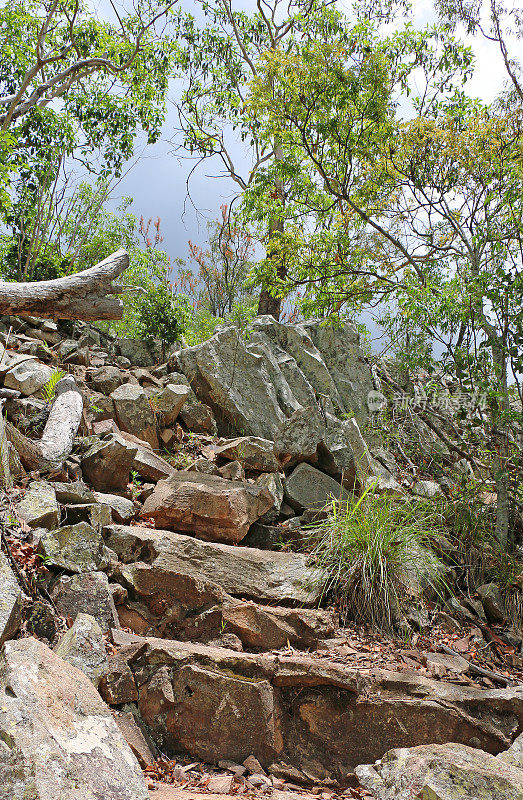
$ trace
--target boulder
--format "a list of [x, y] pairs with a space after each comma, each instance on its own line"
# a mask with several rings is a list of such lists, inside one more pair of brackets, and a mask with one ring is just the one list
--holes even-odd
[[158, 412], [161, 416], [163, 426], [170, 426], [174, 424], [184, 404], [192, 393], [188, 386], [181, 384], [167, 384], [161, 392], [155, 396], [155, 405]]
[[155, 415], [145, 392], [141, 386], [127, 383], [120, 386], [110, 394], [113, 401], [118, 425], [121, 430], [130, 433], [148, 443], [154, 449], [158, 449], [159, 445], [157, 433], [157, 427]]
[[206, 434], [215, 435], [217, 432], [217, 424], [212, 410], [207, 404], [200, 402], [196, 399], [189, 398], [184, 404], [179, 412], [179, 416], [189, 431], [201, 434]]
[[4, 379], [4, 387], [14, 389], [20, 391], [22, 395], [29, 396], [38, 393], [50, 379], [54, 370], [50, 367], [34, 360], [26, 360], [15, 365], [6, 375]]
[[243, 481], [245, 478], [245, 472], [240, 462], [236, 461], [231, 461], [218, 468], [218, 474], [222, 477], [228, 480], [237, 481]]
[[62, 575], [52, 589], [51, 595], [57, 611], [61, 616], [75, 618], [81, 612], [91, 615], [96, 621], [104, 633], [114, 627], [118, 627], [118, 618], [107, 576], [104, 572], [95, 571], [72, 575]]
[[120, 490], [127, 488], [134, 459], [138, 450], [137, 445], [129, 443], [118, 434], [113, 434], [94, 442], [82, 458], [82, 472], [97, 491]]
[[91, 380], [95, 389], [105, 395], [109, 395], [121, 385], [125, 382], [125, 378], [121, 371], [118, 367], [108, 365], [97, 368], [91, 374]]
[[103, 540], [99, 531], [97, 531], [86, 522], [81, 522], [75, 525], [67, 526], [42, 534], [38, 546], [38, 551], [45, 559], [45, 564], [74, 573], [82, 573], [96, 571], [107, 564], [107, 558], [104, 549]]
[[59, 509], [53, 485], [44, 481], [34, 481], [29, 484], [28, 490], [25, 495], [18, 505], [18, 514], [28, 525], [34, 528], [41, 527], [52, 529], [57, 527], [59, 523]]
[[21, 621], [21, 615], [22, 599], [20, 587], [7, 559], [4, 553], [0, 550], [0, 647], [9, 639], [15, 636], [19, 629]]
[[111, 524], [112, 520], [111, 508], [107, 504], [96, 502], [92, 503], [71, 505], [62, 507], [63, 515], [63, 523], [67, 525], [74, 525], [80, 522], [86, 522], [99, 532], [107, 525]]
[[412, 487], [412, 493], [420, 497], [429, 499], [438, 498], [443, 498], [444, 494], [438, 482], [426, 480], [419, 480]]
[[108, 527], [104, 533], [107, 545], [126, 563], [138, 561], [147, 562], [154, 568], [172, 576], [184, 575], [202, 580], [221, 587], [231, 595], [276, 603], [293, 603], [312, 605], [319, 601], [320, 591], [316, 586], [317, 572], [307, 565], [307, 556], [298, 553], [262, 551], [252, 548], [205, 542], [189, 536], [140, 527], [114, 525]]
[[285, 648], [289, 645], [301, 650], [315, 648], [321, 640], [334, 636], [335, 630], [335, 622], [332, 614], [324, 610], [310, 609], [290, 609], [282, 607], [263, 607], [252, 602], [233, 602], [225, 603], [221, 613], [223, 629], [237, 635], [245, 648], [263, 651]]
[[121, 705], [138, 701], [138, 691], [134, 677], [126, 660], [122, 654], [118, 653], [110, 656], [108, 661], [108, 665], [101, 679], [98, 687], [101, 695], [105, 701], [110, 705]]
[[270, 440], [252, 436], [247, 437], [245, 436], [234, 439], [222, 441], [219, 445], [213, 447], [214, 455], [223, 457], [233, 461], [238, 461], [247, 469], [265, 473], [270, 472], [278, 472], [279, 468], [279, 464], [274, 454], [274, 443]]
[[348, 493], [336, 480], [306, 463], [300, 463], [286, 479], [284, 485], [286, 502], [296, 511], [301, 512], [306, 509], [319, 509], [323, 508], [334, 499], [343, 501], [348, 499]]
[[82, 672], [60, 658], [41, 642], [32, 637], [7, 643], [0, 657], [0, 800], [93, 800], [97, 798], [110, 800], [148, 800], [148, 793], [138, 764], [107, 707], [90, 681]]
[[123, 711], [118, 711], [114, 713], [114, 718], [120, 730], [131, 750], [135, 756], [142, 769], [153, 766], [156, 760], [145, 738], [132, 713]]
[[499, 754], [498, 758], [517, 767], [523, 771], [523, 733], [521, 733], [507, 750]]
[[423, 800], [511, 800], [523, 800], [523, 771], [507, 763], [500, 763], [499, 759], [485, 752], [462, 744], [449, 743], [445, 744], [432, 744], [416, 747], [395, 749], [388, 752], [375, 765], [361, 765], [356, 768], [356, 773], [362, 785], [371, 792], [375, 800], [412, 800], [416, 798]]
[[97, 502], [109, 506], [114, 521], [126, 523], [134, 516], [135, 510], [133, 501], [127, 498], [117, 495], [98, 492], [94, 492], [94, 497]]
[[476, 590], [486, 615], [489, 622], [496, 624], [503, 622], [506, 616], [503, 599], [499, 587], [492, 583], [481, 585]]
[[67, 631], [54, 648], [54, 652], [62, 659], [83, 672], [97, 688], [102, 676], [107, 672], [109, 664], [101, 629], [94, 617], [85, 613], [79, 613], [76, 618], [71, 628]]
[[166, 527], [181, 531], [188, 531], [205, 540], [238, 543], [246, 535], [250, 525], [273, 506], [273, 498], [266, 489], [246, 482], [229, 481], [221, 477], [192, 472], [178, 471], [165, 480], [160, 481], [151, 495], [145, 502], [141, 513], [142, 517], [154, 519], [158, 527]]
[[284, 495], [284, 489], [281, 475], [277, 472], [271, 472], [267, 473], [263, 473], [257, 477], [256, 484], [267, 489], [273, 499], [273, 506], [260, 518], [260, 522], [266, 524], [274, 521], [278, 518]]
[[132, 366], [145, 367], [154, 366], [155, 362], [155, 356], [151, 347], [143, 340], [128, 338], [119, 338], [116, 343], [121, 355], [129, 361]]
[[244, 338], [236, 326], [222, 327], [208, 340], [199, 345], [181, 350], [176, 355], [179, 368], [187, 375], [198, 398], [212, 407], [222, 429], [230, 427], [245, 434], [274, 440], [283, 422], [300, 408], [318, 406], [317, 398], [331, 401], [338, 413], [353, 412], [360, 424], [368, 421], [367, 396], [373, 390], [372, 375], [361, 350], [357, 333], [351, 325], [328, 326], [318, 321], [293, 325], [278, 323], [268, 315], [253, 320], [248, 340]]
[[78, 480], [70, 483], [54, 482], [51, 484], [54, 488], [57, 501], [64, 504], [80, 504], [93, 503], [95, 500], [95, 495], [86, 485], [83, 481]]
[[133, 460], [132, 467], [140, 476], [143, 480], [156, 482], [169, 476], [174, 472], [174, 468], [164, 459], [157, 453], [142, 445], [138, 445], [136, 454]]
[[[455, 742], [495, 754], [509, 746], [523, 723], [523, 698], [519, 687], [490, 691], [435, 681], [415, 673], [396, 673], [378, 669], [365, 672], [325, 659], [293, 654], [286, 657], [236, 652], [222, 648], [159, 639], [139, 640], [147, 646], [128, 663], [140, 682], [139, 710], [160, 749], [167, 754], [186, 750], [193, 758], [211, 762], [225, 759], [239, 763], [254, 754], [265, 771], [280, 777], [294, 775], [293, 782], [332, 781], [344, 783], [358, 765], [371, 763], [392, 748]], [[482, 795], [464, 794], [467, 799]]]

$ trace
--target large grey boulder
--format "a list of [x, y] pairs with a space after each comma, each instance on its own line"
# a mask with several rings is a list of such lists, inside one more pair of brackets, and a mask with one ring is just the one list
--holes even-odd
[[42, 481], [33, 481], [29, 486], [25, 495], [18, 505], [18, 514], [30, 527], [44, 527], [50, 529], [56, 528], [59, 523], [59, 509], [57, 501], [55, 489], [52, 484]]
[[120, 386], [110, 394], [113, 401], [118, 425], [121, 430], [129, 433], [148, 443], [154, 449], [158, 449], [159, 445], [158, 441], [156, 419], [152, 408], [146, 393], [140, 385], [127, 383]]
[[15, 636], [20, 626], [21, 618], [21, 591], [15, 576], [4, 553], [0, 550], [0, 647], [11, 637]]
[[279, 469], [279, 464], [274, 453], [274, 444], [271, 440], [263, 439], [259, 437], [236, 437], [238, 438], [225, 440], [213, 447], [215, 455], [234, 461], [238, 461], [247, 469], [262, 472], [277, 472]]
[[370, 791], [376, 800], [454, 800], [523, 800], [523, 771], [481, 750], [455, 743], [422, 745], [418, 747], [393, 749], [373, 765], [359, 765], [355, 771], [362, 785]]
[[17, 364], [6, 374], [3, 386], [20, 391], [25, 396], [29, 396], [34, 394], [41, 390], [44, 385], [49, 381], [54, 371], [48, 366], [34, 360], [29, 360]]
[[177, 471], [157, 484], [153, 492], [145, 502], [141, 513], [142, 517], [154, 519], [157, 526], [194, 533], [198, 538], [214, 541], [237, 543], [245, 537], [251, 524], [272, 507], [273, 498], [265, 487], [243, 481], [230, 481], [218, 476], [188, 471]]
[[95, 389], [105, 395], [109, 395], [117, 388], [124, 383], [125, 377], [119, 368], [111, 365], [106, 365], [93, 370], [91, 377], [92, 382]]
[[301, 512], [306, 509], [322, 509], [333, 500], [348, 500], [348, 493], [336, 480], [306, 463], [302, 463], [297, 466], [284, 482], [285, 500], [296, 511]]
[[167, 384], [163, 390], [155, 396], [155, 405], [157, 410], [161, 415], [162, 421], [165, 426], [174, 424], [182, 407], [192, 393], [189, 387], [183, 384]]
[[138, 764], [107, 707], [90, 681], [82, 672], [60, 658], [41, 642], [33, 637], [6, 643], [0, 658], [0, 800], [144, 800], [148, 800], [148, 793]]
[[336, 327], [314, 322], [293, 325], [278, 323], [271, 316], [254, 319], [248, 339], [243, 337], [236, 327], [224, 327], [204, 343], [179, 351], [176, 355], [179, 368], [187, 375], [198, 398], [213, 408], [219, 424], [231, 426], [240, 433], [273, 440], [284, 421], [300, 408], [330, 404], [337, 415], [352, 412], [361, 424], [368, 420], [367, 395], [373, 388], [371, 372], [363, 357], [357, 332], [348, 324]]
[[307, 559], [305, 555], [288, 552], [267, 551], [218, 543], [205, 542], [195, 538], [171, 532], [138, 527], [115, 525], [108, 527], [104, 533], [106, 543], [125, 564], [140, 561], [149, 563], [156, 569], [174, 575], [186, 575], [220, 586], [231, 595], [278, 603], [301, 603], [311, 605], [319, 601], [320, 591], [315, 581], [316, 571], [307, 566]]

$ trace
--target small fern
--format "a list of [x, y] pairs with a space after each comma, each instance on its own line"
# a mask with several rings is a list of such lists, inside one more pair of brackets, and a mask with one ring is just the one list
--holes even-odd
[[45, 399], [47, 403], [50, 403], [54, 397], [55, 393], [56, 386], [58, 382], [61, 378], [65, 377], [66, 373], [60, 369], [56, 368], [53, 372], [50, 378], [47, 382], [42, 388], [42, 393], [43, 399]]

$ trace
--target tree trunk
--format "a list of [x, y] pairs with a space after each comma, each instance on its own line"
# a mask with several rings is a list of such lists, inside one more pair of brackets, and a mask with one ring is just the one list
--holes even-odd
[[10, 423], [6, 421], [6, 435], [18, 452], [23, 465], [30, 470], [54, 470], [59, 469], [72, 451], [74, 440], [82, 418], [83, 404], [82, 396], [73, 376], [67, 375], [56, 384], [54, 401], [46, 424], [41, 439], [37, 441], [28, 438], [22, 434]]
[[[281, 298], [273, 296], [270, 291], [270, 287], [265, 285], [261, 288], [257, 313], [259, 315], [272, 315], [278, 322], [281, 312]], [[283, 233], [284, 229], [284, 225], [283, 220], [279, 218], [270, 222], [269, 229], [269, 241], [275, 231]], [[283, 208], [285, 197], [283, 182], [278, 179], [275, 182], [275, 190], [279, 197]], [[283, 161], [283, 150], [280, 144], [276, 144], [274, 148], [274, 156], [276, 161]], [[286, 274], [284, 266], [279, 264], [277, 270], [278, 278], [284, 278]], [[269, 250], [267, 253], [267, 258], [271, 258], [275, 255]]]
[[499, 422], [497, 426], [502, 430], [496, 450], [497, 454], [495, 460], [495, 478], [497, 498], [496, 517], [496, 536], [501, 545], [507, 546], [510, 522], [509, 475], [508, 471], [509, 453], [509, 440], [506, 420], [502, 418], [509, 408], [509, 403], [507, 379], [507, 367], [506, 360], [502, 347], [492, 346], [492, 353], [494, 364], [500, 381]]
[[110, 296], [120, 294], [130, 288], [113, 284], [112, 281], [125, 271], [129, 264], [129, 257], [125, 250], [121, 249], [90, 269], [63, 278], [46, 281], [21, 283], [0, 282], [0, 314], [30, 315], [42, 318], [84, 320], [121, 319], [123, 315], [123, 304], [121, 298]]

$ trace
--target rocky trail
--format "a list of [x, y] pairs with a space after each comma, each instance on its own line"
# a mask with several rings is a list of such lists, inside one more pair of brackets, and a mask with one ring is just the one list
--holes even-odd
[[[442, 800], [523, 798], [523, 638], [508, 618], [497, 586], [485, 583], [467, 596], [421, 599], [415, 588], [406, 620], [410, 634], [396, 639], [354, 624], [340, 625], [339, 610], [321, 595], [321, 577], [307, 555], [307, 541], [326, 504], [375, 484], [381, 493], [442, 497], [448, 486], [422, 470], [409, 471], [398, 448], [386, 448], [373, 421], [371, 400], [380, 388], [350, 324], [337, 329], [312, 322], [285, 326], [268, 317], [257, 317], [247, 337], [234, 327], [224, 327], [200, 346], [175, 348], [163, 362], [160, 349], [132, 339], [118, 339], [84, 323], [60, 325], [34, 318], [1, 318], [0, 390], [8, 423], [31, 441], [42, 437], [54, 401], [51, 389], [63, 372], [72, 375], [84, 401], [80, 425], [72, 450], [58, 467], [37, 470], [23, 451], [6, 445], [14, 485], [2, 492], [0, 580], [0, 800], [208, 800], [240, 795], [278, 800], [357, 798]], [[433, 432], [419, 421], [419, 448], [429, 456], [443, 447]]]

